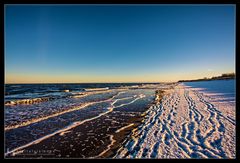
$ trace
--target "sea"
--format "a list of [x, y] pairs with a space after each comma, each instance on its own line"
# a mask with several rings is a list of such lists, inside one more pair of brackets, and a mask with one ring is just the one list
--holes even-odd
[[[109, 142], [110, 136], [123, 127], [131, 124], [134, 118], [139, 117], [149, 106], [154, 101], [156, 88], [158, 88], [162, 85], [158, 83], [84, 83], [78, 84], [6, 84], [5, 89], [4, 125], [5, 127], [5, 151], [6, 157], [22, 148], [30, 147], [27, 153], [17, 155], [21, 157], [39, 156], [44, 157], [73, 157], [82, 158], [95, 156], [100, 153], [109, 146]], [[48, 155], [32, 149], [35, 143], [40, 141], [44, 144], [39, 143], [37, 148], [50, 150], [52, 155]], [[78, 129], [69, 135], [65, 134], [65, 130], [70, 128]], [[77, 145], [76, 142], [79, 144], [75, 153], [72, 146]], [[103, 144], [96, 145], [100, 142]]]

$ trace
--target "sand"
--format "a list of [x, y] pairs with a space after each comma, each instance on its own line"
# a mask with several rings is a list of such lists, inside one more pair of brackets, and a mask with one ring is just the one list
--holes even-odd
[[174, 88], [167, 90], [160, 104], [155, 104], [147, 111], [143, 125], [141, 126], [131, 135], [131, 139], [119, 150], [115, 158], [193, 158], [235, 158], [236, 154], [235, 107], [235, 103], [223, 102], [219, 99], [217, 99], [199, 92], [198, 89], [193, 89], [180, 84]]

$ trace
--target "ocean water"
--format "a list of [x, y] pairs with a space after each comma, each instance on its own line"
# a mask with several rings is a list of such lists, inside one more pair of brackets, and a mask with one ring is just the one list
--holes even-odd
[[202, 92], [213, 94], [214, 96], [219, 97], [225, 98], [226, 101], [235, 101], [236, 91], [236, 80], [234, 79], [230, 79], [232, 80], [218, 80], [206, 81], [188, 82], [183, 83], [188, 86], [190, 86], [194, 88], [201, 88], [203, 89]]
[[[52, 97], [65, 97], [75, 93], [88, 91], [92, 89], [112, 89], [122, 87], [131, 87], [138, 86], [146, 84], [158, 84], [156, 83], [83, 83], [79, 84], [75, 83], [77, 84], [6, 84], [5, 87], [5, 100], [13, 100], [31, 98]], [[65, 92], [65, 90], [69, 90], [69, 92]]]
[[[157, 89], [160, 83], [108, 83], [98, 84], [91, 83], [93, 84], [9, 84], [5, 85], [5, 105], [4, 109], [5, 141], [5, 150], [10, 151], [25, 145], [46, 136], [70, 126], [70, 127], [77, 123], [90, 120], [94, 123], [100, 117], [106, 116], [112, 122], [117, 123], [106, 127], [113, 127], [125, 125], [121, 121], [124, 117], [131, 116], [137, 116], [147, 109], [149, 104], [151, 104], [154, 100], [156, 87]], [[105, 120], [101, 126], [104, 128]], [[116, 117], [111, 117], [111, 115], [116, 115]]]

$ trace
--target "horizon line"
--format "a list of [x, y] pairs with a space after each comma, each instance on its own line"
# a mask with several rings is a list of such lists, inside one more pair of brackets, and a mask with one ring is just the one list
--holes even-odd
[[[176, 83], [181, 80], [196, 80], [205, 78], [206, 77], [201, 77], [199, 78], [185, 79], [181, 79], [170, 81], [157, 81], [149, 82], [151, 81], [139, 82], [130, 82], [132, 81], [125, 82], [127, 81], [121, 82], [31, 82], [33, 83], [29, 82], [19, 82], [21, 83], [7, 82], [5, 80], [4, 84], [91, 84], [89, 83], [93, 84], [97, 84], [110, 83], [110, 84], [115, 83]], [[218, 76], [220, 76], [224, 74], [236, 74], [236, 71], [231, 71], [227, 72], [223, 73], [223, 72], [217, 75]], [[216, 77], [216, 75], [215, 75], [213, 75], [209, 78]]]

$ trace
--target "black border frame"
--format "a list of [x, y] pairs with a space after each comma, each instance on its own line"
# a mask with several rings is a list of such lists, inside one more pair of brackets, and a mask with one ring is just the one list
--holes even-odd
[[[6, 160], [12, 160], [10, 159], [5, 158], [4, 153], [4, 101], [5, 71], [5, 61], [4, 54], [5, 56], [4, 45], [4, 41], [5, 37], [4, 32], [4, 28], [5, 24], [4, 19], [5, 8], [3, 7], [7, 4], [144, 4], [197, 4], [231, 4], [235, 5], [236, 13], [235, 38], [235, 48], [236, 46], [235, 53], [235, 62], [236, 84], [236, 159], [232, 159], [237, 161], [240, 157], [240, 147], [239, 149], [240, 142], [239, 137], [240, 139], [240, 135], [238, 132], [240, 131], [239, 126], [240, 117], [239, 102], [240, 102], [238, 93], [239, 87], [238, 85], [239, 81], [238, 72], [239, 74], [238, 65], [237, 67], [239, 56], [238, 58], [239, 50], [239, 31], [240, 27], [239, 24], [240, 18], [239, 11], [240, 1], [236, 0], [220, 0], [216, 1], [212, 0], [170, 0], [152, 1], [154, 0], [138, 1], [138, 2], [130, 0], [131, 1], [117, 0], [113, 1], [103, 0], [102, 1], [96, 0], [83, 0], [79, 1], [75, 0], [33, 0], [3, 0], [3, 2], [1, 2], [1, 26], [2, 28], [1, 32], [2, 36], [2, 49], [1, 62], [2, 67], [1, 71], [3, 79], [2, 82], [1, 86], [2, 86], [0, 90], [3, 91], [1, 100], [2, 100], [1, 104], [3, 104], [3, 107], [1, 107], [1, 116], [0, 118], [2, 123], [1, 128], [2, 129], [1, 134], [2, 141], [1, 146], [1, 158]], [[179, 160], [177, 159], [167, 159], [167, 161], [174, 160]], [[230, 160], [228, 159], [221, 159], [218, 161], [225, 160]], [[165, 161], [165, 159], [160, 159], [161, 161]], [[183, 159], [183, 161], [188, 160], [190, 159]], [[32, 160], [34, 159], [29, 159]]]

